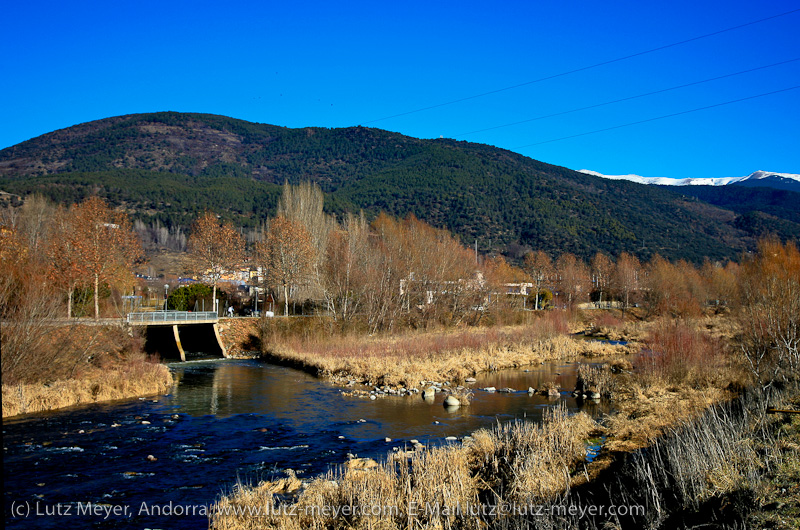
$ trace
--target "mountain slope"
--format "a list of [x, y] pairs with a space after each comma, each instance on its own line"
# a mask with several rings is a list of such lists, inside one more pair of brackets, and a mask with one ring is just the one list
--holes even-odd
[[241, 225], [254, 224], [273, 214], [281, 183], [313, 180], [326, 192], [326, 209], [334, 213], [364, 208], [371, 216], [382, 210], [398, 216], [411, 213], [435, 225], [451, 229], [470, 245], [477, 238], [482, 250], [501, 250], [509, 244], [527, 245], [556, 253], [570, 251], [587, 258], [599, 249], [615, 256], [624, 250], [646, 258], [657, 252], [674, 259], [683, 258], [695, 261], [734, 257], [753, 246], [754, 237], [765, 231], [800, 232], [798, 221], [781, 217], [780, 211], [764, 212], [757, 222], [742, 222], [744, 213], [714, 206], [676, 190], [605, 179], [550, 165], [496, 147], [444, 139], [422, 140], [382, 130], [359, 127], [340, 129], [309, 128], [291, 129], [211, 115], [170, 112], [124, 116], [92, 122], [50, 133], [0, 151], [0, 190], [20, 195], [37, 192], [66, 203], [95, 192], [144, 219], [156, 217], [166, 224], [186, 225], [202, 208], [224, 210]]

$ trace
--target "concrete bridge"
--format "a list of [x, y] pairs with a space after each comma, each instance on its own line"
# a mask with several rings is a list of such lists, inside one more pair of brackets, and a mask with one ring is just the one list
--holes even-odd
[[[162, 311], [128, 313], [127, 323], [132, 326], [141, 326], [146, 327], [146, 340], [145, 349], [168, 355], [176, 352], [182, 361], [186, 360], [184, 345], [191, 351], [210, 351], [227, 358], [227, 352], [221, 340], [218, 327], [219, 316], [214, 312]], [[165, 345], [167, 351], [161, 351]]]

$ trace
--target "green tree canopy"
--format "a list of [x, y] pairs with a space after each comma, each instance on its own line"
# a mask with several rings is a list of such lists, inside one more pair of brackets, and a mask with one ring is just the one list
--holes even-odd
[[[169, 294], [167, 301], [167, 307], [169, 310], [186, 311], [201, 310], [205, 300], [205, 308], [209, 311], [213, 311], [212, 296], [212, 287], [205, 284], [198, 283], [179, 287]], [[217, 297], [222, 299], [222, 292], [217, 290]]]

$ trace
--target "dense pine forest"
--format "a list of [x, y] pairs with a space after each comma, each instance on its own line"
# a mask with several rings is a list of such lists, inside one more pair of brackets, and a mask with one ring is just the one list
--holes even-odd
[[282, 183], [316, 182], [325, 194], [325, 211], [338, 216], [363, 210], [370, 219], [383, 212], [396, 216], [411, 214], [435, 226], [453, 231], [465, 245], [477, 243], [481, 252], [500, 252], [517, 259], [528, 249], [540, 249], [556, 254], [569, 251], [587, 260], [599, 250], [615, 256], [624, 251], [648, 260], [656, 253], [671, 259], [703, 260], [733, 258], [753, 248], [758, 237], [769, 233], [794, 242], [800, 233], [799, 194], [788, 191], [730, 187], [721, 190], [699, 187], [672, 189], [602, 179], [538, 161], [492, 146], [442, 139], [418, 139], [378, 129], [359, 127], [339, 129], [309, 128], [291, 129], [212, 115], [166, 112], [109, 118], [56, 131], [0, 151], [0, 188], [4, 200], [13, 203], [34, 192], [67, 205], [97, 194], [143, 223], [157, 222], [171, 229], [187, 228], [198, 213], [208, 209], [219, 211], [241, 228], [258, 226], [275, 213]]

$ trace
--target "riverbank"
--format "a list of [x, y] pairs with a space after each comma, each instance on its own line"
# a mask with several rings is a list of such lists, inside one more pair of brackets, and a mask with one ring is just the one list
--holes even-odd
[[636, 346], [606, 343], [565, 335], [553, 318], [543, 317], [532, 321], [530, 325], [466, 329], [430, 332], [409, 332], [392, 336], [380, 337], [327, 336], [317, 333], [295, 334], [287, 333], [281, 328], [288, 325], [279, 319], [260, 322], [262, 355], [271, 362], [293, 366], [341, 383], [360, 383], [377, 386], [414, 388], [428, 382], [459, 383], [482, 372], [535, 365], [548, 360], [603, 356], [623, 356], [637, 350]]
[[[777, 455], [772, 466], [765, 466], [766, 471], [762, 477], [759, 502], [759, 507], [747, 517], [751, 528], [800, 529], [800, 414], [777, 413], [769, 416], [771, 439], [758, 438], [754, 440], [756, 449]], [[800, 410], [800, 391], [795, 390], [794, 395], [779, 403], [786, 410]]]
[[173, 380], [169, 369], [164, 365], [147, 361], [142, 355], [140, 358], [124, 361], [115, 366], [104, 369], [95, 368], [88, 370], [78, 378], [56, 380], [48, 383], [20, 383], [13, 385], [2, 384], [2, 418], [19, 415], [54, 410], [71, 406], [123, 399], [156, 395], [167, 393], [172, 386]]
[[[394, 507], [377, 515], [363, 512], [347, 521], [352, 528], [405, 528], [411, 526], [451, 528], [479, 528], [481, 520], [459, 511], [459, 507], [472, 506], [482, 515], [499, 506], [553, 505], [573, 488], [591, 487], [592, 481], [615, 467], [625, 456], [647, 447], [678, 426], [694, 422], [713, 406], [734, 399], [739, 374], [729, 347], [724, 344], [720, 334], [703, 322], [664, 321], [635, 327], [646, 348], [661, 352], [657, 359], [647, 355], [632, 356], [612, 366], [607, 363], [579, 374], [584, 388], [593, 387], [606, 397], [613, 396], [616, 412], [596, 422], [583, 414], [568, 416], [560, 409], [550, 414], [540, 426], [520, 421], [477, 431], [462, 444], [427, 450], [421, 447], [388, 456], [385, 464], [364, 466], [351, 462], [305, 485], [283, 512], [257, 520], [234, 512], [279, 503], [274, 481], [242, 487], [220, 501], [211, 527], [218, 529], [337, 527], [333, 514], [348, 510], [354, 513], [377, 506]], [[341, 380], [363, 378], [371, 384], [406, 385], [419, 380], [459, 383], [464, 378], [486, 370], [519, 367], [549, 359], [586, 355], [638, 353], [643, 345], [612, 345], [562, 335], [547, 318], [528, 326], [371, 339], [360, 342], [308, 340], [313, 334], [293, 340], [273, 341], [269, 356], [316, 369], [318, 373]], [[602, 446], [599, 457], [586, 463], [588, 445]], [[417, 511], [421, 505], [433, 509], [422, 514]]]
[[[147, 396], [166, 393], [172, 386], [172, 377], [167, 367], [147, 358], [143, 351], [143, 339], [135, 331], [116, 326], [102, 326], [86, 325], [74, 319], [61, 325], [40, 325], [38, 329], [26, 330], [37, 337], [35, 343], [16, 344], [12, 333], [25, 333], [26, 328], [22, 326], [3, 330], [4, 357], [2, 393], [2, 417], [53, 410], [76, 405]], [[6, 353], [6, 340], [10, 349]]]
[[[477, 529], [496, 522], [495, 515], [501, 510], [511, 513], [504, 528], [524, 528], [529, 521], [512, 513], [515, 509], [530, 506], [558, 506], [564, 499], [565, 492], [584, 486], [621, 457], [621, 453], [609, 453], [604, 444], [603, 459], [586, 464], [587, 446], [622, 435], [611, 426], [596, 422], [584, 413], [568, 415], [562, 406], [547, 411], [543, 423], [512, 422], [476, 431], [459, 444], [429, 448], [418, 447], [388, 455], [383, 463], [355, 459], [310, 482], [301, 483], [287, 479], [240, 486], [216, 505], [211, 527], [217, 530], [238, 530], [262, 528], [446, 528]], [[707, 406], [708, 400], [692, 394], [664, 398], [664, 409], [674, 408], [674, 413], [665, 414], [661, 408], [644, 418], [652, 435], [657, 425], [662, 432], [675, 425], [693, 420]], [[252, 517], [253, 510], [283, 503], [283, 507], [263, 516]], [[296, 488], [294, 500], [287, 502], [284, 495]], [[354, 514], [344, 522], [334, 514]]]
[[[774, 388], [765, 392], [759, 389], [751, 389], [736, 397], [710, 407], [689, 421], [681, 421], [658, 438], [639, 450], [618, 454], [614, 462], [586, 483], [568, 491], [563, 500], [566, 504], [644, 506], [640, 513], [623, 514], [614, 520], [614, 528], [760, 528], [795, 529], [800, 521], [800, 415], [765, 413], [769, 407], [798, 410], [800, 391], [795, 381], [780, 390]], [[547, 528], [603, 528], [604, 519], [596, 519], [593, 526], [567, 516], [553, 517], [539, 520]]]

